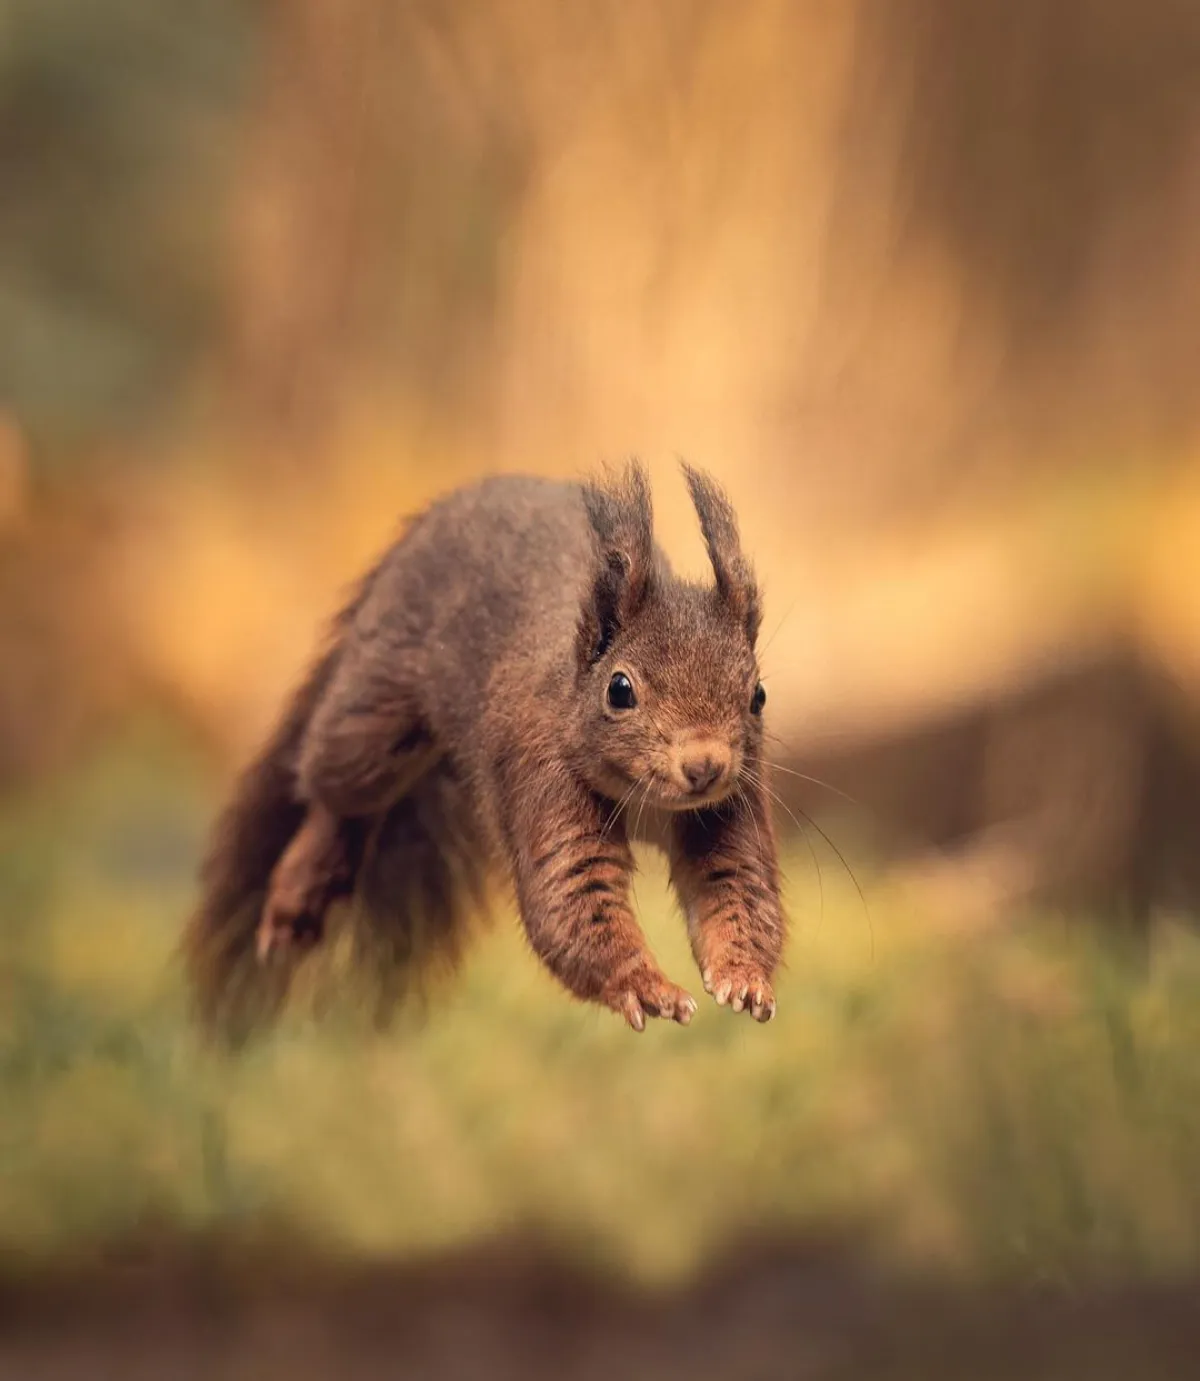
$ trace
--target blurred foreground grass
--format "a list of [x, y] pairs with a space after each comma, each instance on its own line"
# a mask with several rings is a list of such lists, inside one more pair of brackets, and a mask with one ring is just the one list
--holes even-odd
[[[1084, 929], [1033, 917], [1002, 936], [934, 936], [881, 889], [872, 892], [869, 919], [849, 882], [822, 852], [823, 902], [810, 855], [801, 845], [789, 866], [795, 930], [776, 1023], [761, 1029], [705, 1003], [691, 1029], [655, 1026], [636, 1039], [613, 1018], [569, 1002], [524, 951], [514, 924], [500, 924], [425, 1018], [379, 1038], [336, 1020], [319, 1027], [298, 1019], [236, 1061], [201, 1053], [187, 1025], [172, 957], [216, 787], [200, 760], [162, 724], [134, 729], [76, 773], [0, 810], [0, 1251], [49, 1254], [117, 1238], [149, 1222], [189, 1230], [285, 1222], [339, 1251], [400, 1254], [523, 1227], [561, 1236], [589, 1256], [652, 1279], [684, 1273], [738, 1232], [852, 1226], [885, 1258], [983, 1274], [1058, 1280], [1165, 1272], [1195, 1266], [1200, 1245], [1200, 946], [1184, 932], [1166, 935], [1149, 982], [1131, 983]], [[700, 992], [657, 860], [646, 858], [637, 893], [646, 928], [669, 973]]]

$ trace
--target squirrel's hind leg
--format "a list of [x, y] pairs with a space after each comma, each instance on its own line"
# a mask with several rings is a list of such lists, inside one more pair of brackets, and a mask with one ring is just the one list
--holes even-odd
[[273, 871], [258, 928], [256, 946], [259, 959], [264, 960], [275, 946], [315, 944], [323, 935], [325, 914], [333, 899], [353, 889], [355, 867], [349, 827], [318, 800], [310, 804], [303, 821]]
[[405, 691], [402, 662], [350, 648], [306, 728], [297, 754], [296, 776], [298, 797], [307, 807], [305, 818], [273, 871], [258, 930], [257, 952], [263, 959], [278, 942], [312, 943], [322, 938], [326, 910], [337, 897], [354, 892], [365, 834], [412, 788], [437, 757], [433, 738], [421, 718], [414, 695]]

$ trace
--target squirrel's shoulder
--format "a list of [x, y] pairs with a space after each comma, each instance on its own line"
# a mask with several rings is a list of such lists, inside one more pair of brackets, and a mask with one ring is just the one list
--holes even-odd
[[524, 566], [539, 551], [543, 553], [566, 546], [581, 556], [590, 550], [583, 483], [522, 474], [504, 474], [487, 476], [447, 490], [407, 521], [398, 549], [409, 552], [456, 553], [459, 559], [508, 560], [519, 548]]
[[368, 581], [374, 604], [402, 604], [409, 608], [424, 607], [435, 591], [437, 607], [464, 609], [479, 600], [493, 613], [507, 606], [514, 617], [518, 606], [530, 596], [545, 602], [548, 590], [558, 589], [565, 598], [576, 598], [594, 559], [582, 483], [517, 473], [486, 476], [446, 490], [403, 521], [401, 532]]

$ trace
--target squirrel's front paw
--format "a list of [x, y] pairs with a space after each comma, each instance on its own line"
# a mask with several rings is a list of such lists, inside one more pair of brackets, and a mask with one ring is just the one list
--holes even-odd
[[634, 1031], [643, 1032], [647, 1016], [669, 1019], [685, 1026], [689, 1024], [697, 1009], [696, 1001], [682, 988], [670, 982], [660, 973], [653, 969], [645, 968], [622, 977], [605, 999], [608, 1005], [623, 1016]]
[[765, 1022], [772, 1019], [776, 1011], [776, 1002], [772, 986], [762, 969], [755, 965], [736, 958], [725, 960], [717, 958], [703, 967], [702, 978], [705, 991], [713, 996], [718, 1005], [730, 1005], [734, 1012], [748, 1011], [757, 1022]]

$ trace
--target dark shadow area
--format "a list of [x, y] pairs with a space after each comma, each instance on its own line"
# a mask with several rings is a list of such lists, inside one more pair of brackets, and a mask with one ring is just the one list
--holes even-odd
[[1195, 1280], [1150, 1287], [995, 1292], [885, 1277], [861, 1266], [844, 1250], [830, 1245], [746, 1245], [692, 1286], [676, 1292], [645, 1294], [608, 1282], [534, 1245], [510, 1242], [422, 1263], [339, 1267], [295, 1253], [232, 1253], [213, 1247], [161, 1248], [72, 1270], [10, 1279], [0, 1294], [0, 1376], [18, 1378], [133, 1377], [516, 1377], [598, 1378], [619, 1375], [762, 1378], [914, 1377], [1183, 1377], [1197, 1374], [1200, 1340]]
[[776, 786], [792, 810], [809, 812], [819, 821], [829, 816], [829, 794], [796, 773], [818, 778], [855, 799], [854, 808], [837, 802], [837, 836], [855, 853], [893, 864], [932, 856], [965, 863], [989, 853], [1011, 877], [997, 900], [1049, 906], [1070, 912], [1131, 922], [1144, 932], [1159, 910], [1195, 914], [1200, 908], [1200, 852], [1196, 848], [1200, 783], [1200, 744], [1187, 691], [1160, 669], [1127, 648], [1111, 647], [1082, 658], [1043, 665], [1014, 687], [854, 741], [817, 740], [794, 749]]

